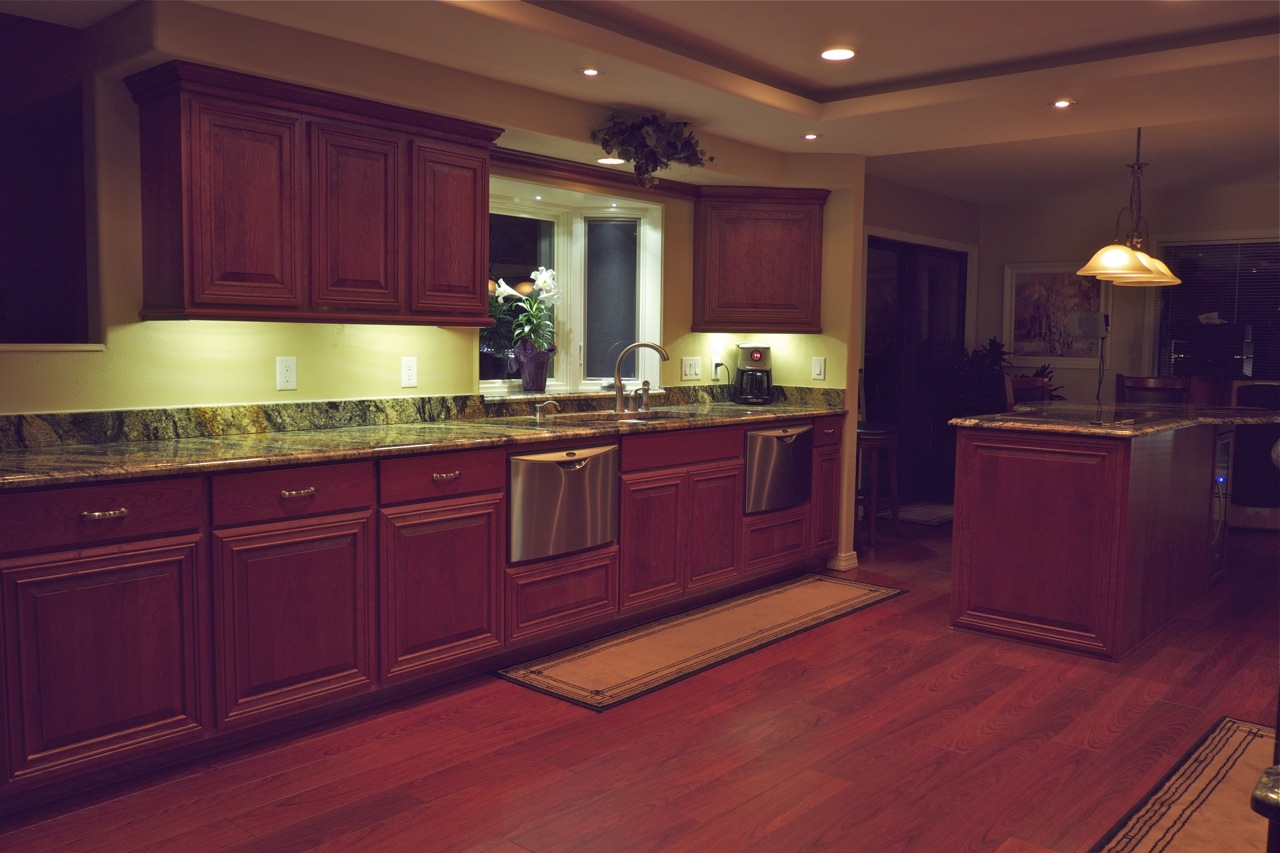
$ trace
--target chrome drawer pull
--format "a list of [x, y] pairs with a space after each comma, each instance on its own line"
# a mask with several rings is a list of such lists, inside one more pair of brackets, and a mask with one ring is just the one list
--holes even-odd
[[449, 481], [458, 479], [462, 476], [462, 472], [460, 470], [456, 470], [449, 473], [433, 473], [432, 476], [433, 481]]
[[828, 428], [824, 429], [824, 434], [830, 435], [831, 434], [835, 433], [836, 430], [833, 428]]
[[82, 520], [90, 521], [103, 520], [122, 518], [129, 514], [129, 510], [125, 507], [104, 511], [88, 511], [80, 513]]
[[303, 489], [290, 491], [286, 490], [280, 492], [280, 499], [286, 499], [308, 497], [314, 496], [317, 492], [317, 488], [313, 486]]

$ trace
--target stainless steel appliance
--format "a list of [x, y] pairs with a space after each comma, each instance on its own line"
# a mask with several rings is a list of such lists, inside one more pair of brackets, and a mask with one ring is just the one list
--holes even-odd
[[769, 404], [772, 400], [770, 347], [764, 345], [745, 343], [738, 345], [736, 364], [737, 371], [734, 383], [733, 399], [735, 403], [750, 405], [760, 405]]
[[745, 508], [747, 514], [788, 508], [805, 503], [810, 499], [812, 463], [812, 425], [804, 425], [747, 431], [746, 436]]
[[513, 456], [509, 458], [510, 487], [509, 498], [509, 562], [513, 563], [563, 554], [610, 542], [616, 538], [618, 506], [618, 446], [611, 445]]

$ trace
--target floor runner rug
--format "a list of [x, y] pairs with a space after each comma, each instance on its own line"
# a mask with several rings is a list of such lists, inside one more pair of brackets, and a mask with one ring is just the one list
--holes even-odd
[[[953, 521], [953, 506], [934, 503], [916, 503], [902, 506], [899, 510], [899, 519], [903, 522], [934, 526], [945, 524]], [[880, 518], [887, 519], [892, 517], [892, 510], [883, 510], [878, 513]]]
[[1144, 800], [1092, 849], [1090, 853], [1147, 853], [1152, 850], [1167, 853], [1204, 853], [1208, 851], [1265, 851], [1268, 821], [1250, 810], [1250, 796], [1264, 769], [1271, 765], [1276, 734], [1273, 728], [1229, 718], [1223, 718]]
[[501, 677], [594, 710], [602, 710], [782, 639], [901, 594], [905, 591], [821, 575], [805, 576], [672, 617], [666, 618], [557, 654], [499, 671]]

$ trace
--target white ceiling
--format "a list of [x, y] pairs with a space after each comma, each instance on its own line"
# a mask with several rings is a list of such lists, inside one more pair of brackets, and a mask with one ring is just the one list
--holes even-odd
[[[1030, 194], [1097, 191], [1126, 199], [1137, 127], [1143, 127], [1144, 187], [1155, 189], [1280, 179], [1280, 2], [1272, 0], [519, 0], [199, 0], [227, 11], [420, 58], [469, 72], [598, 105], [601, 110], [662, 111], [691, 123], [699, 136], [745, 142], [771, 150], [863, 154], [873, 175], [975, 203], [1000, 203]], [[0, 0], [0, 10], [74, 26], [88, 25], [127, 4], [113, 0]], [[597, 152], [584, 140], [543, 152], [589, 161]], [[850, 63], [825, 63], [817, 54], [828, 46], [850, 46], [859, 53]], [[1065, 95], [1078, 103], [1066, 112], [1050, 109], [1048, 101]], [[606, 73], [588, 80], [574, 71], [591, 64]], [[806, 130], [823, 134], [815, 143], [800, 139]]]

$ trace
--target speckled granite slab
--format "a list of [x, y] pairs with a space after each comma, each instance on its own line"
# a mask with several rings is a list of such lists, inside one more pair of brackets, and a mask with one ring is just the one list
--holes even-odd
[[1280, 423], [1280, 412], [1234, 407], [1179, 406], [1154, 404], [1092, 406], [1059, 402], [1053, 403], [1021, 404], [1012, 412], [958, 418], [948, 421], [953, 426], [1011, 430], [1027, 430], [1087, 436], [1134, 437], [1200, 424], [1261, 424]]
[[[231, 470], [439, 452], [554, 440], [598, 437], [817, 416], [843, 411], [830, 394], [795, 394], [800, 400], [753, 407], [706, 400], [679, 406], [656, 407], [678, 412], [680, 416], [650, 421], [588, 422], [553, 416], [537, 422], [531, 415], [533, 403], [547, 398], [543, 396], [503, 400], [500, 405], [484, 405], [479, 397], [421, 398], [417, 400], [298, 404], [299, 409], [282, 414], [273, 407], [229, 407], [225, 410], [151, 410], [147, 412], [81, 415], [23, 416], [25, 426], [47, 441], [0, 451], [0, 489]], [[558, 399], [568, 411], [609, 410], [613, 396], [584, 395]]]

